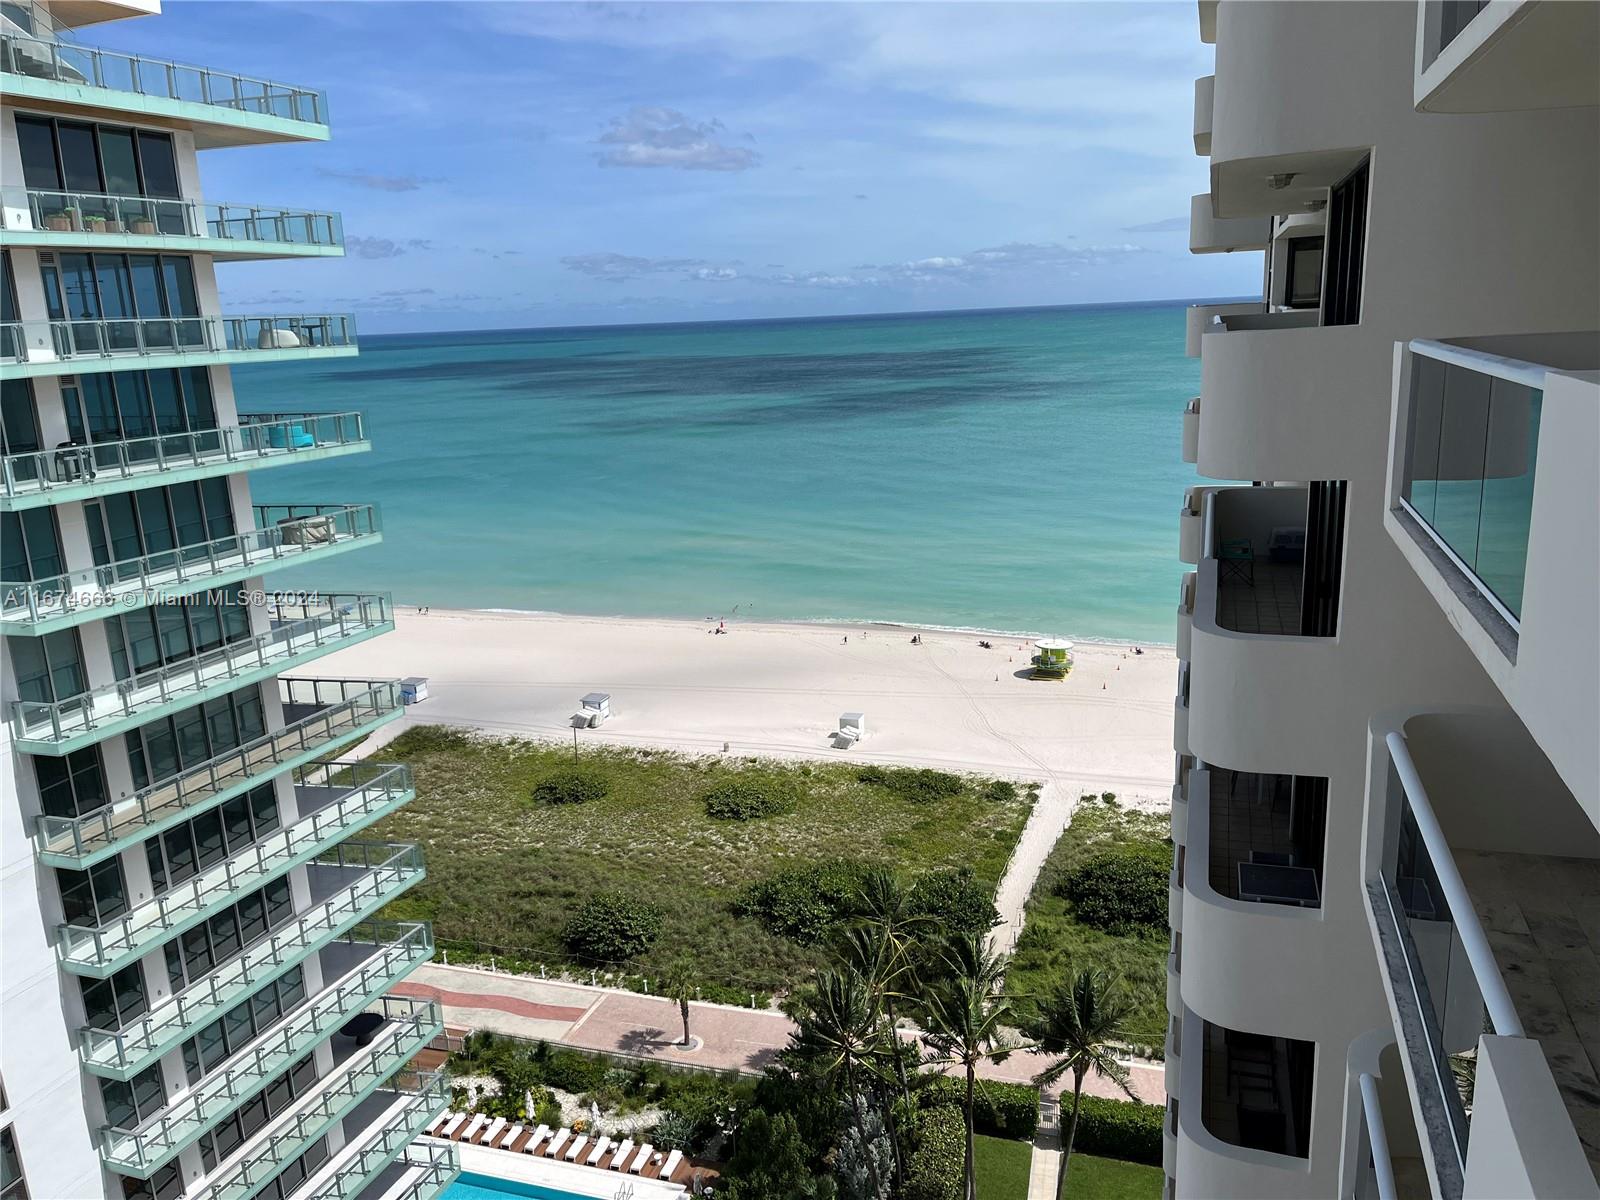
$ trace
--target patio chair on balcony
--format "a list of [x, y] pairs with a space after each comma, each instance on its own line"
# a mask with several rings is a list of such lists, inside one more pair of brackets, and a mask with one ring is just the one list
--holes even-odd
[[1247, 539], [1229, 539], [1221, 542], [1217, 555], [1218, 561], [1219, 583], [1235, 577], [1254, 588], [1254, 555], [1252, 542]]

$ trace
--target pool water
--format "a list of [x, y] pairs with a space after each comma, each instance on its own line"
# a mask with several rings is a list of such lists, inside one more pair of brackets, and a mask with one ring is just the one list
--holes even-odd
[[593, 1197], [541, 1185], [502, 1179], [464, 1171], [442, 1195], [441, 1200], [504, 1200], [508, 1197], [518, 1197], [527, 1200], [594, 1200]]

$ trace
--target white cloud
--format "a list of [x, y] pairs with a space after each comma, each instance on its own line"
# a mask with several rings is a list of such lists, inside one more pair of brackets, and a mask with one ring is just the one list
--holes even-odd
[[744, 146], [727, 145], [722, 139], [729, 133], [720, 120], [696, 122], [674, 109], [650, 106], [635, 106], [623, 117], [615, 118], [596, 141], [607, 148], [595, 156], [601, 166], [720, 171], [742, 171], [760, 164], [760, 154]]
[[358, 169], [344, 170], [320, 167], [317, 173], [325, 177], [336, 179], [374, 190], [393, 192], [406, 192], [418, 190], [427, 184], [438, 181], [430, 178], [411, 175], [387, 175]]
[[737, 262], [720, 264], [696, 258], [631, 256], [613, 252], [598, 252], [563, 257], [560, 261], [568, 269], [606, 282], [619, 283], [646, 276], [673, 275], [692, 280], [718, 282], [740, 278]]
[[373, 260], [399, 257], [413, 250], [428, 250], [433, 245], [429, 240], [416, 238], [399, 240], [351, 235], [345, 238], [346, 252], [358, 258]]

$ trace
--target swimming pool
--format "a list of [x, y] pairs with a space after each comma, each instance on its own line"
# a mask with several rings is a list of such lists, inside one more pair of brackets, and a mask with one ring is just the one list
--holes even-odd
[[504, 1200], [508, 1197], [517, 1197], [526, 1200], [593, 1200], [594, 1197], [541, 1185], [509, 1180], [478, 1174], [463, 1172], [441, 1196], [441, 1200]]

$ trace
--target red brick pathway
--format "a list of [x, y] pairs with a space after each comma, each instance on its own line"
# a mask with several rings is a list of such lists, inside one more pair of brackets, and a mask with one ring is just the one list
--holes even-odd
[[391, 989], [393, 993], [408, 997], [432, 1000], [444, 1005], [464, 1008], [490, 1009], [533, 1019], [556, 1021], [575, 1022], [586, 1014], [587, 1008], [560, 1006], [531, 1002], [516, 997], [493, 993], [452, 991], [429, 985], [402, 981]]

